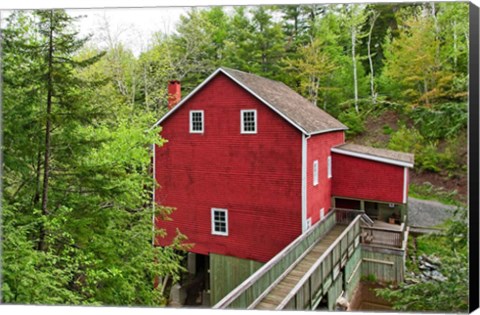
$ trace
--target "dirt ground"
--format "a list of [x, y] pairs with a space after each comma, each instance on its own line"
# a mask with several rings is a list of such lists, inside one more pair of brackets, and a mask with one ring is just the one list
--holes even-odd
[[419, 185], [423, 184], [427, 182], [438, 188], [442, 188], [443, 191], [449, 192], [457, 190], [457, 196], [456, 196], [459, 201], [465, 202], [467, 201], [468, 185], [468, 179], [466, 175], [463, 177], [447, 178], [436, 173], [426, 172], [417, 173], [411, 170], [410, 175], [411, 184], [412, 183]]
[[393, 111], [385, 111], [377, 117], [371, 117], [365, 121], [365, 131], [361, 134], [350, 140], [353, 143], [372, 146], [377, 147], [386, 147], [388, 143], [390, 138], [390, 134], [385, 134], [384, 127], [387, 126], [395, 131], [398, 130], [398, 124], [400, 116]]
[[360, 281], [360, 282], [350, 302], [349, 311], [392, 311], [391, 305], [389, 302], [375, 295], [374, 289], [383, 288], [381, 284], [364, 281]]

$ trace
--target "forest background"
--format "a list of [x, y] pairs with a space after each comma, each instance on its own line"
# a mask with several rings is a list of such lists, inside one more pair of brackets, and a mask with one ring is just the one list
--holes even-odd
[[[416, 159], [410, 187], [411, 195], [464, 206], [467, 194], [467, 179], [468, 3], [424, 3], [420, 4], [318, 5], [195, 8], [182, 16], [171, 33], [158, 32], [151, 37], [149, 46], [138, 56], [116, 39], [108, 27], [97, 29], [102, 45], [80, 37], [73, 17], [63, 11], [16, 11], [8, 17], [2, 27], [3, 67], [3, 270], [2, 299], [8, 303], [107, 305], [164, 305], [168, 296], [168, 284], [179, 279], [183, 271], [182, 243], [188, 238], [179, 231], [177, 240], [171, 247], [161, 248], [152, 247], [153, 232], [151, 194], [154, 185], [149, 172], [152, 142], [161, 145], [166, 139], [157, 136], [161, 129], [149, 129], [166, 111], [168, 80], [176, 79], [182, 81], [182, 94], [186, 95], [219, 66], [224, 66], [250, 72], [283, 82], [348, 126], [348, 140], [355, 143], [413, 153]], [[156, 207], [157, 214], [166, 218], [172, 209]], [[456, 230], [452, 235], [452, 242], [466, 236]], [[160, 286], [153, 287], [155, 276], [160, 276]], [[457, 248], [447, 254], [457, 258]]]

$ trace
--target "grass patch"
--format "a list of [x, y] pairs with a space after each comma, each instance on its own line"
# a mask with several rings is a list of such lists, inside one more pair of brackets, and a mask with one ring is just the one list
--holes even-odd
[[416, 262], [412, 261], [412, 257], [410, 256], [415, 256], [415, 259], [422, 255], [430, 256], [433, 255], [439, 257], [447, 257], [452, 256], [451, 244], [448, 240], [446, 236], [437, 234], [429, 234], [416, 237], [410, 236], [407, 244], [408, 248], [407, 251], [409, 254], [406, 261], [406, 267], [407, 271], [411, 271], [417, 273], [420, 271]]
[[429, 183], [425, 183], [420, 185], [412, 184], [409, 185], [409, 196], [419, 199], [428, 200], [434, 200], [440, 202], [444, 204], [456, 206], [467, 206], [456, 199], [458, 194], [457, 190], [450, 191], [446, 191], [442, 188], [436, 187]]
[[445, 236], [432, 234], [430, 235], [426, 235], [418, 237], [416, 241], [417, 243], [417, 256], [424, 254], [428, 256], [432, 255], [439, 256], [447, 256], [451, 255], [451, 251], [449, 242]]

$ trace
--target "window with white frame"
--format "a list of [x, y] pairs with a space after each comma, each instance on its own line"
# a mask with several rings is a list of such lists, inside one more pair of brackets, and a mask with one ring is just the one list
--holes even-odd
[[313, 163], [313, 184], [314, 186], [318, 185], [319, 180], [318, 179], [318, 160], [315, 160]]
[[327, 161], [327, 176], [328, 178], [332, 178], [332, 163], [331, 156], [328, 156]]
[[241, 133], [246, 134], [253, 134], [257, 133], [257, 119], [256, 110], [241, 110]]
[[212, 234], [217, 235], [229, 236], [228, 235], [228, 210], [226, 209], [212, 208], [211, 211], [211, 220]]
[[203, 110], [193, 110], [191, 111], [190, 112], [190, 133], [203, 133], [204, 131], [204, 114]]

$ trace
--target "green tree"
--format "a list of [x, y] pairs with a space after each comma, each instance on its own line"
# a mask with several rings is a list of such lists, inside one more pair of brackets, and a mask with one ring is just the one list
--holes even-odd
[[385, 67], [383, 71], [383, 91], [391, 97], [397, 97], [413, 105], [421, 105], [429, 107], [434, 103], [445, 97], [448, 88], [452, 81], [452, 74], [446, 69], [444, 69], [437, 53], [439, 50], [441, 43], [435, 34], [435, 20], [430, 16], [425, 17], [411, 16], [405, 23], [399, 31], [399, 37], [392, 40], [387, 40], [385, 47]]
[[[334, 60], [325, 50], [325, 44], [319, 36], [313, 42], [306, 46], [299, 48], [298, 53], [298, 59], [287, 59], [286, 61], [290, 66], [296, 75], [300, 84], [300, 92], [304, 95], [318, 107], [320, 99], [320, 93], [326, 91], [330, 88], [327, 84], [327, 78], [337, 67]], [[324, 109], [326, 109], [326, 103], [324, 103]]]
[[[164, 141], [159, 135], [159, 128], [149, 130], [151, 123], [156, 117], [143, 111], [137, 111], [118, 89], [114, 78], [105, 65], [98, 62], [103, 56], [95, 50], [81, 50], [86, 38], [78, 41], [72, 18], [63, 11], [35, 11], [31, 13], [15, 13], [8, 19], [3, 38], [4, 56], [4, 115], [10, 119], [4, 123], [4, 132], [9, 138], [4, 143], [4, 190], [3, 289], [4, 302], [9, 303], [124, 305], [161, 305], [165, 303], [164, 287], [154, 288], [155, 277], [160, 276], [176, 280], [181, 272], [182, 244], [185, 238], [179, 233], [173, 246], [162, 248], [152, 247], [152, 216], [159, 214], [152, 211], [151, 194], [154, 184], [149, 172], [152, 144], [161, 145]], [[156, 211], [164, 214], [170, 210], [157, 207]]]

